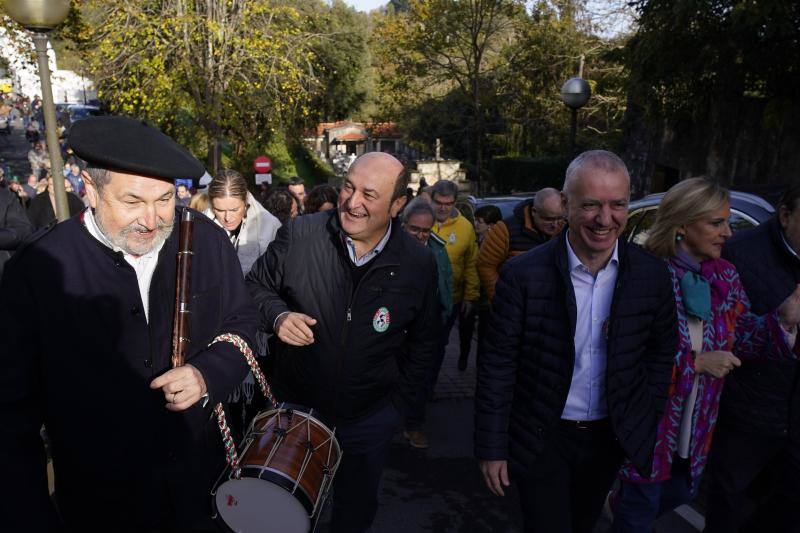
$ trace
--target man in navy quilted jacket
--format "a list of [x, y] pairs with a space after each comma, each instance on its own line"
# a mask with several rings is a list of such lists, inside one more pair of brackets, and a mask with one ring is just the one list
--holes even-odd
[[520, 496], [526, 531], [562, 533], [591, 531], [602, 509], [607, 492], [624, 457], [628, 457], [646, 477], [651, 467], [657, 424], [663, 412], [678, 338], [672, 281], [664, 262], [620, 238], [626, 225], [631, 182], [624, 163], [613, 153], [596, 149], [579, 155], [568, 167], [562, 195], [569, 226], [558, 238], [508, 261], [501, 271], [488, 326], [485, 354], [479, 365], [476, 399], [476, 454], [488, 488], [501, 497], [513, 479]]

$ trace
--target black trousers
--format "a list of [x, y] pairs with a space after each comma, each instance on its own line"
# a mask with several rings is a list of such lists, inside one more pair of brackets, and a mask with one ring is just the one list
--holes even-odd
[[460, 359], [467, 360], [470, 352], [474, 333], [477, 314], [476, 308], [474, 307], [471, 313], [463, 317], [459, 312], [459, 353]]
[[[767, 437], [739, 431], [721, 424], [716, 431], [709, 464], [710, 482], [705, 533], [735, 533], [741, 531], [766, 531], [783, 533], [800, 532], [800, 446], [793, 444], [786, 438]], [[746, 507], [748, 490], [756, 479], [765, 475], [767, 482], [756, 504], [756, 510], [748, 520], [743, 511]]]
[[588, 429], [581, 429], [563, 420], [554, 430], [553, 434], [527, 476], [517, 480], [524, 522], [524, 532], [529, 533], [590, 533], [601, 513], [608, 492], [622, 463], [623, 455], [608, 422], [596, 424]]
[[343, 454], [333, 485], [333, 509], [331, 527], [332, 533], [359, 533], [368, 530], [374, 519], [378, 506], [377, 493], [390, 442], [402, 419], [400, 414], [390, 402], [388, 405], [364, 419], [354, 423], [338, 426], [336, 432]]

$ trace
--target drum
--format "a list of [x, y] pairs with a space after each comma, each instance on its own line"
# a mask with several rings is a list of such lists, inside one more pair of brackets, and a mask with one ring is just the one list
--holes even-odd
[[216, 514], [232, 531], [244, 533], [255, 532], [306, 533], [314, 529], [341, 458], [341, 451], [333, 431], [314, 416], [313, 410], [291, 404], [281, 404], [278, 408], [260, 413], [255, 417], [244, 437], [238, 475], [229, 469], [225, 471], [212, 494]]

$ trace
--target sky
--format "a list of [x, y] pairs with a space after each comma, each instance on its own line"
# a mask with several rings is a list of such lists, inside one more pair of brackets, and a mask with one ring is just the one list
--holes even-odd
[[[601, 31], [601, 35], [609, 37], [621, 32], [629, 30], [632, 24], [632, 20], [629, 16], [623, 15], [609, 15], [609, 10], [620, 4], [620, 0], [593, 0], [589, 2], [588, 7], [594, 14], [594, 16], [604, 21], [604, 25], [605, 29]], [[356, 8], [357, 10], [367, 12], [387, 4], [389, 0], [345, 0], [346, 3]]]
[[354, 7], [358, 10], [367, 12], [382, 6], [388, 3], [388, 0], [345, 0], [346, 3]]

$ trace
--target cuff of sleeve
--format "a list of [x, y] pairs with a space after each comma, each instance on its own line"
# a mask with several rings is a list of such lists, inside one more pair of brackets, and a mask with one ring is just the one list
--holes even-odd
[[277, 322], [281, 317], [290, 313], [290, 312], [292, 312], [287, 310], [280, 313], [276, 316], [272, 324], [272, 332], [276, 334], [276, 328]]

